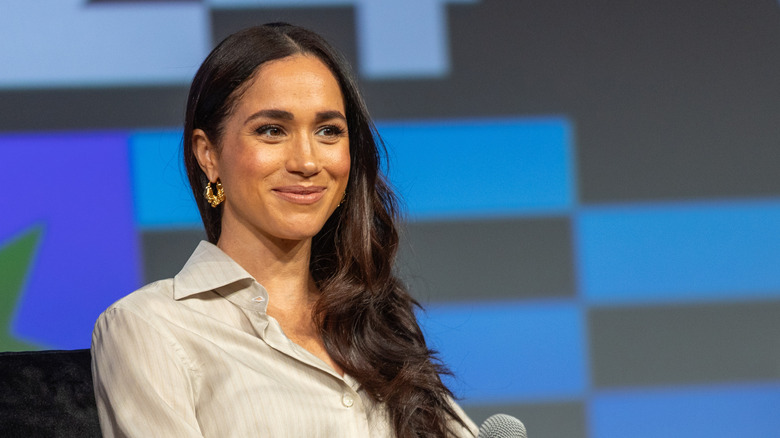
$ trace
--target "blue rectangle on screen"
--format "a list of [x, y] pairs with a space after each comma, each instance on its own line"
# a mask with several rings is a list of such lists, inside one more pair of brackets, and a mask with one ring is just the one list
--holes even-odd
[[191, 193], [181, 157], [181, 130], [136, 132], [130, 138], [130, 154], [136, 223], [142, 228], [146, 229], [195, 226], [200, 226], [201, 222], [199, 214]]
[[740, 299], [780, 295], [780, 200], [730, 202], [701, 202], [584, 208], [576, 216], [575, 223], [581, 290], [587, 300], [595, 304], [645, 303]]
[[[139, 250], [133, 219], [127, 145], [129, 141], [125, 132], [99, 131], [95, 132], [61, 132], [0, 135], [0, 154], [6, 167], [4, 175], [14, 186], [6, 191], [13, 194], [12, 203], [5, 206], [0, 219], [0, 249], [13, 240], [38, 228], [41, 236], [32, 257], [28, 261], [26, 278], [21, 290], [0, 290], [0, 294], [20, 297], [14, 309], [14, 301], [3, 300], [0, 314], [14, 316], [1, 322], [0, 333], [11, 328], [13, 338], [40, 348], [51, 349], [88, 348], [91, 332], [98, 315], [116, 300], [139, 286], [140, 278], [138, 258]], [[0, 343], [9, 338], [0, 334]]]
[[402, 196], [412, 219], [434, 219], [507, 216], [567, 213], [575, 201], [572, 127], [566, 118], [518, 118], [513, 119], [457, 120], [378, 124], [378, 130], [388, 146], [390, 158], [390, 179]]
[[780, 417], [777, 413], [777, 408], [780, 404], [780, 383], [774, 382], [765, 384], [724, 385], [686, 388], [619, 390], [596, 393], [589, 402], [590, 438], [614, 438], [701, 437], [766, 437], [777, 436], [780, 429]]
[[575, 304], [567, 302], [479, 303], [467, 303], [431, 305], [419, 318], [430, 346], [440, 352], [442, 358], [455, 374], [454, 378], [445, 377], [445, 381], [457, 396], [464, 397], [464, 403], [497, 403], [570, 399], [583, 396], [588, 380], [583, 310]]

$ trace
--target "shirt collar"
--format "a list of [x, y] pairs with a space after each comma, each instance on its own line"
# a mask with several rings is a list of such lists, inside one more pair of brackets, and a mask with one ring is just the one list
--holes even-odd
[[177, 301], [204, 292], [215, 291], [235, 304], [255, 310], [265, 310], [268, 300], [267, 291], [246, 271], [242, 267], [216, 246], [206, 241], [201, 241], [183, 268], [173, 279], [173, 296]]

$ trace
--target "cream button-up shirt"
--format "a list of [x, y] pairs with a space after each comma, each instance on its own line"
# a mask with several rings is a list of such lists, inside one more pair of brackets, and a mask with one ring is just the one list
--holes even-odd
[[[152, 283], [118, 301], [99, 317], [92, 336], [93, 376], [100, 423], [104, 437], [389, 437], [392, 431], [383, 405], [373, 403], [356, 381], [346, 374], [343, 378], [324, 362], [286, 337], [277, 321], [266, 314], [268, 295], [265, 289], [242, 268], [214, 245], [202, 241], [180, 273], [173, 278]], [[470, 429], [457, 428], [460, 436], [476, 436], [476, 427], [455, 404]]]

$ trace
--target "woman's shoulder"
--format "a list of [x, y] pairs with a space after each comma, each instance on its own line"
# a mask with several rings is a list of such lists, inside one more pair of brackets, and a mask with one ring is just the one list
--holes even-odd
[[170, 278], [161, 280], [148, 284], [129, 294], [121, 298], [108, 307], [101, 315], [100, 318], [105, 318], [110, 314], [118, 312], [127, 312], [135, 314], [141, 317], [148, 317], [158, 313], [163, 310], [177, 304], [173, 297], [173, 279]]
[[101, 313], [93, 327], [91, 348], [93, 357], [93, 364], [98, 363], [103, 370], [110, 368], [107, 364], [114, 360], [125, 360], [129, 363], [133, 363], [137, 360], [160, 360], [174, 358], [187, 369], [194, 369], [192, 364], [182, 350], [180, 340], [176, 335], [175, 328], [180, 322], [178, 304], [173, 298], [172, 278], [148, 284], [118, 300]]

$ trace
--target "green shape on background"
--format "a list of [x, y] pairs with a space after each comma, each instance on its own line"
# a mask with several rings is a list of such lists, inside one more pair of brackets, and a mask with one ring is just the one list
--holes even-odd
[[3, 244], [0, 248], [0, 351], [15, 351], [36, 350], [42, 347], [17, 339], [12, 333], [11, 326], [14, 314], [23, 294], [25, 284], [31, 270], [37, 249], [43, 234], [43, 226], [35, 226], [30, 228]]

